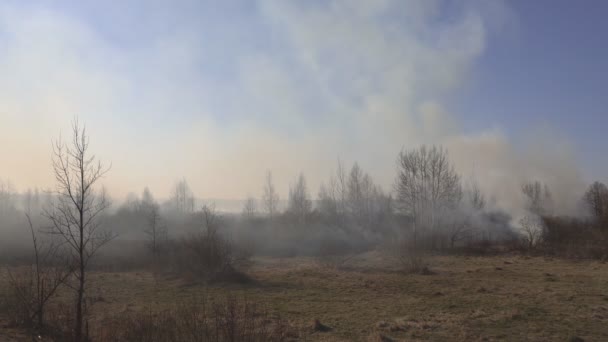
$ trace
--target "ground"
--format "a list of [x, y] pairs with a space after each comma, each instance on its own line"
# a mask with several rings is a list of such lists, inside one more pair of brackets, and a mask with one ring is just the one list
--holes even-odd
[[[608, 264], [594, 261], [574, 261], [517, 255], [485, 257], [437, 256], [429, 259], [432, 274], [423, 275], [403, 274], [376, 253], [369, 253], [350, 260], [340, 269], [320, 265], [316, 260], [303, 258], [275, 259], [258, 258], [248, 272], [254, 280], [251, 284], [209, 286], [145, 272], [93, 273], [90, 281], [94, 286], [90, 293], [98, 299], [94, 309], [97, 320], [102, 320], [116, 313], [166, 307], [205, 293], [211, 296], [222, 295], [227, 291], [265, 304], [268, 311], [279, 313], [302, 331], [301, 339], [316, 341], [367, 341], [374, 338], [379, 341], [380, 335], [398, 341], [492, 341], [496, 340], [519, 341], [568, 341], [576, 336], [586, 341], [608, 341]], [[329, 331], [312, 331], [313, 320], [319, 320]]]

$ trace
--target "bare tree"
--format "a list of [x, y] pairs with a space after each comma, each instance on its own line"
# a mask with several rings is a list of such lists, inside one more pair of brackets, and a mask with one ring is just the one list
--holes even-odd
[[149, 211], [151, 207], [155, 206], [159, 206], [158, 205], [152, 193], [148, 187], [145, 187], [142, 193], [141, 199], [139, 202], [140, 209], [142, 209], [145, 211]]
[[363, 184], [365, 175], [362, 170], [356, 162], [351, 169], [347, 183], [347, 206], [350, 213], [353, 217], [357, 217], [359, 219], [363, 213], [364, 209], [364, 193]]
[[163, 224], [161, 219], [159, 207], [156, 203], [152, 202], [146, 208], [147, 229], [143, 231], [148, 237], [148, 246], [155, 260], [158, 258], [161, 249], [164, 243], [166, 243], [168, 238], [168, 234], [167, 227]]
[[184, 213], [190, 213], [194, 212], [195, 202], [194, 195], [187, 182], [185, 178], [176, 183], [173, 192], [173, 204], [177, 212]]
[[254, 218], [257, 214], [257, 203], [256, 199], [250, 196], [249, 195], [245, 201], [243, 208], [243, 215], [245, 218], [250, 219]]
[[529, 249], [535, 248], [542, 240], [544, 225], [542, 219], [537, 215], [530, 214], [525, 216], [519, 221], [522, 231], [525, 240]]
[[0, 212], [5, 214], [15, 209], [15, 204], [16, 193], [15, 189], [13, 185], [10, 181], [2, 181], [0, 178]]
[[450, 247], [454, 248], [457, 242], [467, 239], [472, 239], [474, 235], [481, 227], [477, 223], [486, 205], [486, 200], [477, 182], [474, 178], [470, 178], [465, 184], [464, 189], [464, 200], [460, 201], [458, 206], [443, 215], [448, 220], [444, 220], [449, 238]]
[[110, 205], [106, 199], [105, 191], [97, 191], [96, 186], [100, 180], [109, 170], [100, 163], [89, 151], [89, 140], [85, 126], [80, 126], [78, 120], [74, 120], [72, 127], [72, 140], [67, 144], [60, 139], [54, 142], [52, 164], [56, 181], [55, 200], [51, 207], [45, 210], [45, 215], [51, 222], [50, 232], [61, 237], [70, 250], [72, 259], [76, 266], [74, 274], [76, 283], [72, 288], [76, 291], [75, 316], [75, 340], [79, 342], [84, 340], [88, 337], [83, 335], [83, 327], [86, 281], [87, 270], [91, 259], [101, 247], [113, 239], [115, 235], [101, 229], [100, 216]]
[[321, 184], [318, 195], [317, 208], [318, 212], [325, 218], [345, 229], [353, 226], [374, 230], [380, 228], [380, 221], [385, 222], [393, 213], [392, 197], [385, 195], [381, 188], [374, 183], [370, 175], [364, 172], [357, 163], [354, 163], [347, 177], [341, 162], [339, 160], [336, 174], [331, 176], [328, 183]]
[[552, 198], [551, 194], [547, 185], [542, 183], [538, 181], [528, 182], [522, 185], [522, 192], [524, 195], [527, 203], [526, 204], [527, 209], [532, 213], [536, 215], [545, 215], [551, 213], [552, 202]]
[[471, 236], [472, 232], [472, 228], [469, 224], [469, 221], [465, 219], [455, 219], [448, 224], [450, 243], [450, 247], [454, 249], [456, 242], [461, 241]]
[[465, 193], [469, 203], [468, 203], [474, 211], [482, 211], [486, 206], [486, 200], [485, 196], [481, 191], [479, 185], [476, 180], [472, 178], [467, 184], [465, 189]]
[[608, 187], [604, 184], [597, 181], [590, 185], [588, 189], [585, 193], [583, 199], [591, 213], [596, 219], [601, 221], [605, 220], [608, 215]]
[[288, 212], [294, 216], [298, 222], [303, 223], [306, 221], [312, 210], [312, 203], [309, 196], [305, 178], [301, 172], [296, 182], [290, 188], [289, 193]]
[[330, 178], [329, 187], [322, 183], [319, 188], [317, 204], [317, 209], [324, 217], [329, 219], [333, 221], [337, 221], [338, 215], [338, 199], [337, 201], [333, 180], [333, 176], [331, 180]]
[[334, 196], [337, 202], [337, 206], [338, 214], [343, 222], [346, 215], [347, 210], [346, 206], [348, 194], [347, 178], [345, 169], [341, 161], [338, 159], [338, 166], [336, 172], [336, 178], [332, 177], [330, 185], [332, 185]]
[[271, 171], [267, 171], [266, 178], [263, 191], [263, 195], [262, 199], [264, 208], [269, 217], [272, 218], [277, 214], [278, 209], [279, 197], [276, 191], [273, 183]]
[[203, 227], [207, 235], [216, 235], [220, 224], [220, 217], [217, 211], [214, 203], [210, 204], [205, 204], [201, 209], [201, 214]]
[[177, 267], [193, 274], [204, 277], [210, 280], [232, 271], [237, 257], [232, 243], [220, 233], [219, 229], [221, 225], [221, 218], [215, 209], [215, 205], [203, 205], [200, 214], [202, 227], [201, 231], [191, 234], [187, 237], [180, 240], [179, 245], [179, 251], [177, 251], [178, 260]]
[[435, 230], [442, 211], [456, 206], [462, 198], [462, 190], [459, 176], [455, 171], [449, 160], [447, 151], [440, 147], [434, 146], [430, 148], [423, 146], [418, 149], [400, 152], [397, 162], [397, 176], [395, 184], [396, 198], [397, 203], [402, 212], [410, 216], [413, 222], [414, 241], [421, 227], [431, 231]]
[[322, 215], [332, 221], [332, 223], [344, 226], [345, 224], [347, 213], [347, 197], [348, 193], [347, 186], [347, 177], [343, 166], [340, 160], [338, 160], [338, 165], [335, 176], [332, 174], [327, 185], [321, 184], [318, 195], [317, 208]]

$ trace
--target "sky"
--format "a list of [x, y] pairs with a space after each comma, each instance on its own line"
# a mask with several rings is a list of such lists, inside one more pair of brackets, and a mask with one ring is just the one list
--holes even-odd
[[95, 155], [113, 168], [103, 181], [111, 194], [119, 198], [148, 186], [159, 197], [169, 197], [174, 182], [185, 177], [198, 197], [234, 199], [261, 195], [265, 171], [271, 170], [282, 198], [299, 173], [304, 172], [313, 195], [341, 161], [347, 165], [357, 161], [387, 192], [392, 189], [397, 153], [423, 144], [440, 144], [447, 147], [459, 173], [478, 179], [485, 190], [504, 206], [516, 206], [514, 198], [522, 181], [538, 178], [554, 186], [557, 195], [578, 193], [593, 179], [608, 181], [608, 161], [602, 156], [608, 145], [603, 129], [608, 122], [604, 80], [608, 72], [608, 48], [604, 37], [608, 29], [608, 3], [602, 0], [572, 1], [392, 0], [260, 1], [139, 0], [115, 2], [50, 0], [31, 1], [3, 0], [0, 9], [0, 179], [9, 180], [19, 189], [52, 187], [51, 141], [69, 133], [70, 123], [75, 116], [86, 123]]

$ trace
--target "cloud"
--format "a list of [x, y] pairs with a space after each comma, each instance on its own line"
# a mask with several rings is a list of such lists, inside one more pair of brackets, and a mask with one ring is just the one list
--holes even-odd
[[[358, 161], [388, 190], [392, 185], [397, 151], [423, 143], [444, 143], [450, 148], [462, 172], [469, 172], [473, 164], [485, 187], [498, 197], [515, 198], [515, 183], [530, 176], [554, 171], [562, 155], [551, 157], [547, 169], [519, 155], [499, 130], [463, 135], [456, 120], [444, 105], [444, 98], [464, 83], [485, 49], [489, 38], [512, 18], [503, 2], [466, 1], [456, 4], [444, 1], [350, 1], [296, 2], [265, 0], [238, 5], [216, 5], [195, 1], [167, 1], [141, 2], [114, 8], [102, 3], [74, 2], [3, 3], [0, 8], [0, 154], [4, 158], [2, 178], [11, 178], [19, 187], [52, 185], [50, 169], [50, 141], [77, 114], [89, 125], [93, 148], [102, 160], [111, 161], [114, 168], [105, 180], [111, 193], [120, 197], [148, 186], [160, 197], [167, 196], [174, 181], [185, 176], [199, 197], [241, 198], [248, 194], [260, 194], [264, 171], [272, 168], [279, 191], [286, 195], [288, 183], [302, 170], [314, 194], [319, 183], [329, 175], [339, 158], [347, 162]], [[568, 168], [554, 182], [578, 178], [575, 167]], [[502, 200], [505, 206], [516, 206], [515, 201]], [[520, 170], [517, 177], [512, 177], [511, 170]]]

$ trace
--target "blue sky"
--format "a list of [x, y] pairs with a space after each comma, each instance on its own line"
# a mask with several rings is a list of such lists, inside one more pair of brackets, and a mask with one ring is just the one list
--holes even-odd
[[301, 170], [309, 179], [312, 194], [334, 169], [338, 158], [347, 163], [357, 161], [388, 191], [394, 178], [394, 159], [400, 149], [430, 143], [447, 145], [459, 171], [464, 175], [474, 174], [491, 195], [513, 197], [522, 181], [539, 178], [570, 194], [592, 179], [607, 180], [608, 164], [601, 155], [608, 144], [602, 130], [608, 122], [604, 80], [608, 72], [607, 24], [608, 4], [604, 1], [479, 1], [417, 0], [339, 1], [140, 1], [3, 1], [0, 5], [0, 149], [7, 163], [0, 171], [0, 178], [9, 178], [20, 188], [52, 185], [49, 164], [50, 143], [76, 114], [89, 124], [98, 155], [115, 165], [106, 182], [111, 192], [119, 196], [148, 187], [161, 196], [168, 195], [172, 182], [185, 176], [200, 197], [236, 198], [259, 194], [265, 171], [271, 169], [283, 194]]
[[472, 77], [472, 85], [462, 94], [458, 94], [458, 112], [467, 128], [474, 131], [489, 125], [499, 125], [510, 135], [516, 137], [539, 124], [549, 124], [569, 137], [576, 147], [586, 178], [598, 178], [604, 181], [608, 180], [608, 160], [602, 156], [608, 144], [605, 128], [608, 124], [608, 97], [606, 93], [606, 76], [608, 72], [608, 44], [605, 37], [608, 32], [608, 2], [599, 0], [575, 2], [565, 0], [545, 1], [531, 1], [517, 0], [508, 3], [516, 17], [516, 28], [505, 37], [489, 42], [488, 49], [479, 59]]

